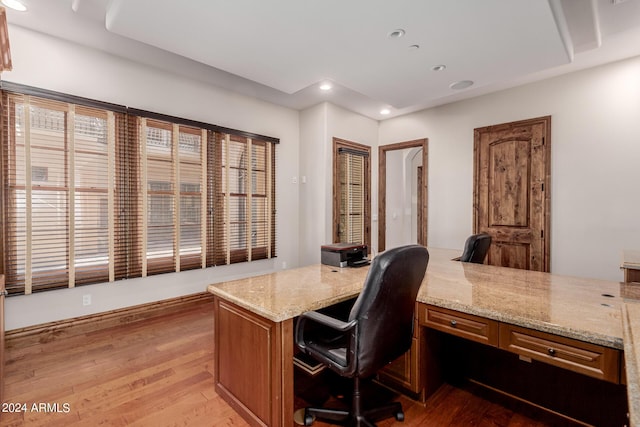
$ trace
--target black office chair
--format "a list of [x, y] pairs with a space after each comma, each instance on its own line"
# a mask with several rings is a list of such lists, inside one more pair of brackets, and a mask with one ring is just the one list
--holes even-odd
[[484, 233], [472, 235], [466, 240], [463, 253], [459, 260], [462, 262], [479, 263], [483, 263], [485, 259], [492, 240], [491, 236]]
[[396, 402], [377, 408], [364, 410], [361, 395], [360, 380], [373, 376], [377, 371], [410, 349], [412, 341], [416, 297], [425, 274], [430, 254], [424, 246], [408, 245], [385, 251], [373, 260], [362, 290], [351, 310], [347, 321], [342, 321], [315, 311], [303, 313], [298, 320], [295, 335], [296, 343], [299, 348], [343, 377], [354, 379], [351, 411], [323, 408], [305, 408], [304, 425], [311, 425], [316, 418], [343, 425], [375, 426], [374, 421], [392, 416], [401, 421], [404, 417], [401, 404]]

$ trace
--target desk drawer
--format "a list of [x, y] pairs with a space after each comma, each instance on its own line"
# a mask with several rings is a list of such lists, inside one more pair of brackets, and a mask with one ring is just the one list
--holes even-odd
[[570, 370], [582, 374], [619, 384], [620, 354], [618, 350], [559, 336], [507, 324], [500, 324], [500, 348], [539, 361]]
[[419, 323], [424, 326], [474, 341], [494, 346], [498, 346], [498, 322], [480, 317], [434, 306], [421, 304], [419, 312]]

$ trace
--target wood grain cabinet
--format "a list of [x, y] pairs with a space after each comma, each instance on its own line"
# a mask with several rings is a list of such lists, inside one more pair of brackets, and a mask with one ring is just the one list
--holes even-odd
[[498, 322], [493, 320], [434, 306], [421, 304], [418, 313], [418, 318], [419, 324], [431, 328], [463, 338], [473, 341], [492, 346], [498, 346]]
[[615, 383], [620, 383], [620, 361], [621, 355], [619, 350], [614, 349], [529, 329], [507, 324], [500, 324], [500, 348], [529, 358], [596, 378]]
[[422, 361], [421, 343], [425, 340], [420, 338], [421, 330], [416, 324], [414, 328], [414, 334], [411, 349], [394, 361], [378, 372], [378, 378], [382, 383], [394, 388], [398, 388], [404, 391], [408, 391], [420, 400], [424, 399], [421, 396], [423, 387], [421, 377], [422, 370], [420, 365]]
[[215, 354], [214, 364], [215, 390], [225, 400], [253, 426], [281, 426], [293, 424], [293, 342], [286, 337], [293, 338], [293, 323], [291, 319], [280, 322], [273, 322], [245, 309], [216, 296], [214, 300]]

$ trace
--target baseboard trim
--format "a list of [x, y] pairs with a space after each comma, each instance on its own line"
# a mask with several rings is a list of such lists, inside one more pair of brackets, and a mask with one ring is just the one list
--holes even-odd
[[163, 315], [174, 311], [183, 310], [186, 306], [213, 302], [213, 295], [207, 292], [178, 297], [99, 313], [51, 322], [5, 331], [5, 337], [7, 348], [17, 341], [29, 341], [29, 338], [36, 338], [38, 342], [49, 341], [54, 337], [72, 329], [78, 333], [82, 333], [135, 322]]

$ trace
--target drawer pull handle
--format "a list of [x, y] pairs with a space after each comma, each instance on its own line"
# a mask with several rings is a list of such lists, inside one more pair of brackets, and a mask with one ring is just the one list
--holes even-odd
[[451, 320], [450, 323], [451, 326], [454, 327], [457, 325], [457, 321], [455, 320]]
[[550, 348], [549, 347], [548, 352], [550, 356], [554, 356], [556, 355], [556, 351], [552, 348]]

